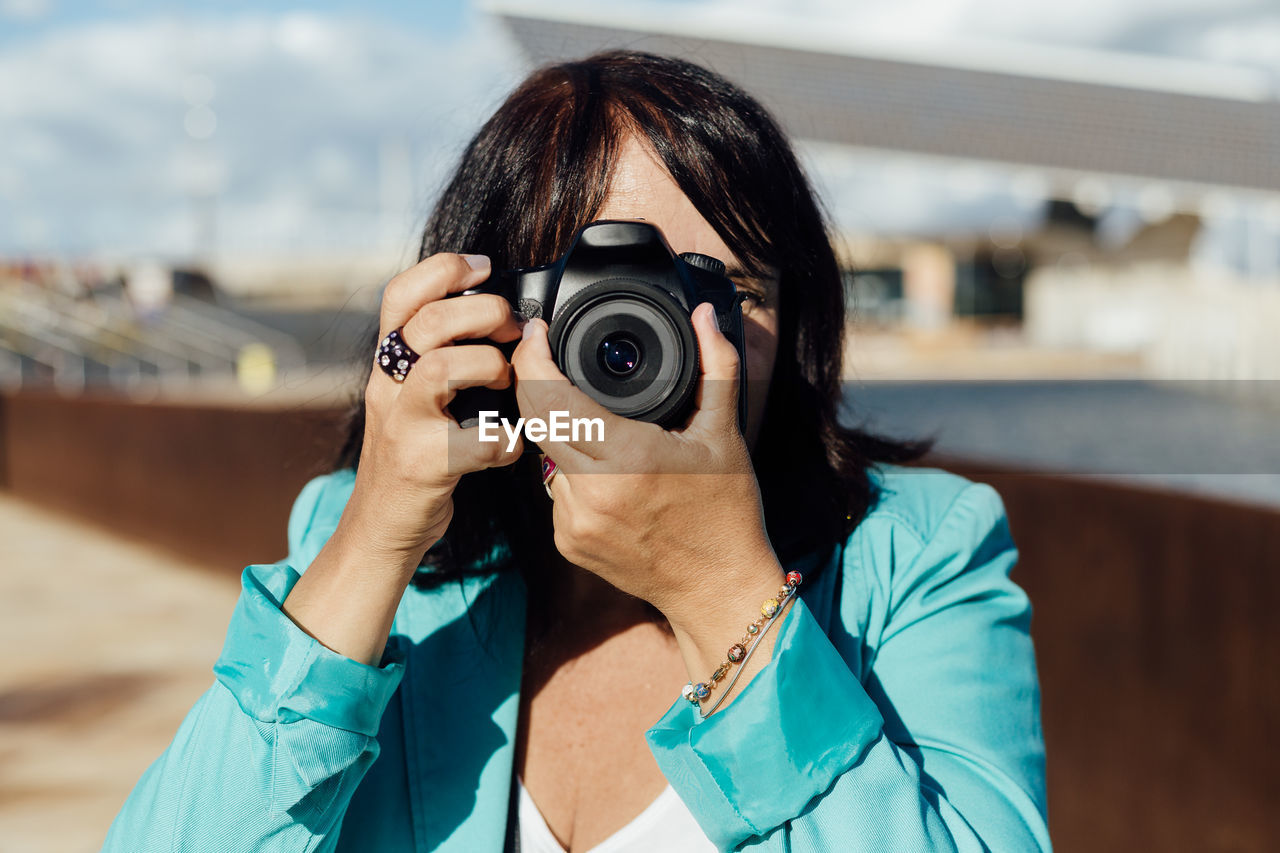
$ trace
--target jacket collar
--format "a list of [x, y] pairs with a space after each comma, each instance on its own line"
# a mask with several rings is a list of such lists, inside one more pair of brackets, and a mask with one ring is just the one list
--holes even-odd
[[523, 579], [515, 571], [448, 584], [427, 594], [411, 595], [398, 617], [396, 630], [407, 640], [405, 682], [402, 686], [408, 787], [415, 850], [466, 853], [502, 850], [508, 810], [524, 652], [525, 592]]

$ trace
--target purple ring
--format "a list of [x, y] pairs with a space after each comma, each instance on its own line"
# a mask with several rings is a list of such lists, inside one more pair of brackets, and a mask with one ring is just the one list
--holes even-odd
[[412, 366], [421, 357], [405, 342], [402, 327], [388, 333], [380, 342], [374, 357], [374, 363], [385, 373], [398, 382], [403, 382]]

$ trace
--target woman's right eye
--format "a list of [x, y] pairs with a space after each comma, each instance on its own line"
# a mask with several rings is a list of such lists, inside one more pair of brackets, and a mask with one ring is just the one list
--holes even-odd
[[748, 316], [753, 310], [761, 305], [765, 300], [764, 294], [756, 290], [739, 285], [737, 285], [737, 298], [744, 316]]

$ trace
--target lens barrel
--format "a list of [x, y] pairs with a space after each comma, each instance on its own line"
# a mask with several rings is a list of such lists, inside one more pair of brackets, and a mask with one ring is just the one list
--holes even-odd
[[551, 329], [552, 352], [561, 370], [574, 384], [610, 411], [625, 417], [659, 423], [669, 427], [684, 422], [699, 373], [696, 339], [688, 313], [668, 292], [646, 281], [617, 278], [593, 283], [579, 291], [555, 316]]

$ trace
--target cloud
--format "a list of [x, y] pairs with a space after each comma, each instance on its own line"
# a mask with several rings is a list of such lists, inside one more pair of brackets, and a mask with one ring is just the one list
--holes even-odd
[[1280, 11], [1241, 19], [1214, 23], [1206, 27], [1187, 28], [1174, 34], [1171, 40], [1179, 51], [1220, 62], [1256, 66], [1280, 72]]
[[[469, 136], [519, 75], [518, 53], [494, 21], [475, 15], [446, 36], [365, 17], [313, 12], [211, 16], [161, 15], [60, 27], [0, 44], [0, 253], [57, 252], [157, 253], [181, 257], [202, 248], [202, 223], [212, 214], [219, 250], [359, 248], [392, 243], [410, 246], [429, 202]], [[1080, 0], [1060, 6], [1000, 0], [903, 0], [895, 5], [858, 0], [720, 0], [684, 5], [719, 6], [738, 16], [800, 15], [863, 33], [952, 34], [1139, 50], [1275, 67], [1280, 63], [1280, 23], [1271, 0], [1222, 0], [1210, 10], [1202, 0]], [[863, 165], [843, 177], [823, 178], [840, 216], [852, 226], [877, 225], [896, 231], [919, 231], [966, 219], [986, 220], [997, 206], [989, 193], [941, 197], [918, 168], [881, 172]], [[0, 15], [45, 14], [51, 5], [41, 0], [0, 0]], [[813, 166], [839, 174], [838, 157], [815, 153]]]
[[52, 5], [51, 0], [0, 0], [0, 17], [12, 19], [31, 21], [45, 17], [51, 11]]
[[[497, 28], [481, 19], [446, 39], [371, 20], [307, 13], [216, 18], [160, 17], [71, 27], [4, 48], [0, 56], [0, 252], [53, 251], [155, 252], [180, 257], [197, 249], [199, 211], [216, 210], [218, 247], [229, 250], [267, 248], [358, 248], [408, 238], [466, 139], [517, 77], [513, 51]], [[403, 209], [384, 211], [388, 198]]]

